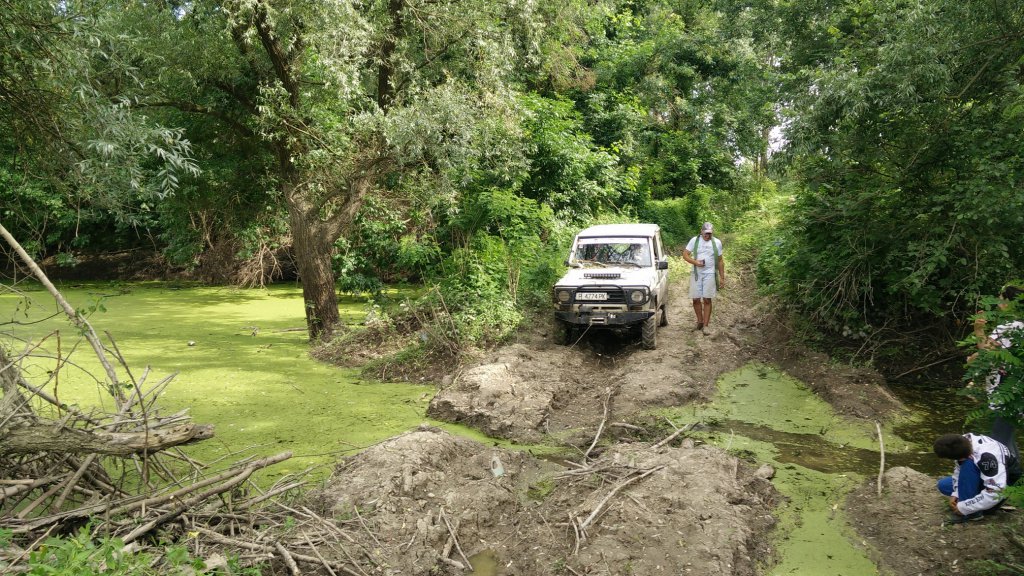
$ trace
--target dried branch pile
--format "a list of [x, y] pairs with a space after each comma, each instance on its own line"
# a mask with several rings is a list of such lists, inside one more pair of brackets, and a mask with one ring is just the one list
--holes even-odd
[[[126, 544], [159, 536], [164, 538], [171, 524], [195, 523], [198, 517], [210, 518], [226, 506], [244, 510], [252, 506], [252, 498], [238, 502], [229, 496], [257, 470], [291, 457], [288, 453], [260, 460], [240, 462], [223, 473], [207, 476], [203, 467], [181, 454], [168, 451], [173, 447], [213, 436], [213, 427], [193, 424], [184, 412], [162, 418], [151, 401], [170, 379], [154, 387], [148, 394], [132, 394], [115, 414], [87, 414], [59, 405], [51, 396], [22, 379], [16, 362], [0, 349], [0, 513], [0, 527], [11, 531], [15, 545], [0, 551], [0, 566], [14, 570], [46, 536], [68, 534], [88, 523], [96, 534], [120, 537]], [[33, 405], [49, 406], [59, 420], [38, 415]]]
[[[274, 562], [299, 575], [302, 564], [312, 564], [333, 574], [364, 575], [376, 562], [374, 551], [348, 532], [345, 522], [330, 522], [301, 504], [291, 502], [305, 483], [297, 476], [286, 477], [265, 491], [249, 479], [257, 471], [292, 457], [288, 452], [261, 459], [244, 459], [215, 474], [177, 450], [177, 445], [212, 437], [212, 426], [194, 425], [184, 413], [161, 417], [152, 400], [171, 379], [164, 380], [145, 393], [131, 394], [117, 414], [86, 414], [58, 405], [49, 395], [22, 379], [14, 362], [0, 349], [0, 524], [0, 529], [11, 530], [13, 545], [0, 550], [0, 572], [25, 572], [30, 551], [37, 550], [48, 536], [71, 534], [87, 524], [94, 535], [120, 538], [131, 552], [145, 550], [159, 558], [164, 542], [186, 543], [194, 554], [205, 559], [208, 568], [215, 568], [228, 557], [236, 557], [243, 566]], [[44, 404], [63, 416], [58, 420], [40, 417], [32, 405]], [[363, 521], [353, 527], [374, 537]], [[59, 438], [73, 439], [62, 446]]]

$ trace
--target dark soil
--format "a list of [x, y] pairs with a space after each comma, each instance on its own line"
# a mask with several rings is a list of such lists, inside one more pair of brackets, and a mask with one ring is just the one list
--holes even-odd
[[[883, 478], [883, 492], [878, 496], [876, 481], [869, 482], [848, 496], [846, 503], [847, 513], [855, 530], [868, 544], [875, 561], [889, 572], [898, 575], [933, 575], [1020, 574], [1019, 566], [1024, 566], [1024, 544], [1011, 535], [1024, 530], [1024, 511], [1001, 510], [986, 516], [982, 520], [959, 524], [949, 524], [953, 517], [946, 500], [936, 490], [936, 479], [909, 468], [898, 467], [887, 470]], [[1006, 564], [1014, 564], [1019, 568], [987, 571], [985, 565], [991, 559]]]

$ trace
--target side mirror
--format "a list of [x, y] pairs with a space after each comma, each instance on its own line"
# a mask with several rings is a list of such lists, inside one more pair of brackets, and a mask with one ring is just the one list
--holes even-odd
[[657, 263], [657, 269], [660, 270], [666, 270], [669, 268], [669, 264], [667, 260], [659, 260]]

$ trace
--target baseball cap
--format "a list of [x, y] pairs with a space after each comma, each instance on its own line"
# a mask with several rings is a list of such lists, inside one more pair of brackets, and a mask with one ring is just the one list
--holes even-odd
[[705, 222], [702, 226], [701, 230], [701, 234], [708, 233], [712, 233], [713, 231], [713, 227], [712, 223], [709, 222]]

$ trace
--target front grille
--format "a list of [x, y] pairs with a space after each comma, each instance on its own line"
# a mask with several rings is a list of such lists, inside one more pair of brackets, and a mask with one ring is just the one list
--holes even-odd
[[584, 273], [584, 277], [588, 279], [616, 279], [621, 278], [621, 272], [588, 272]]
[[[592, 287], [582, 287], [576, 291], [576, 302], [581, 303], [600, 305], [607, 304], [625, 304], [626, 300], [623, 290], [616, 286], [603, 287], [597, 286]], [[608, 294], [607, 300], [582, 300], [579, 296], [580, 293], [588, 293], [603, 292]]]

